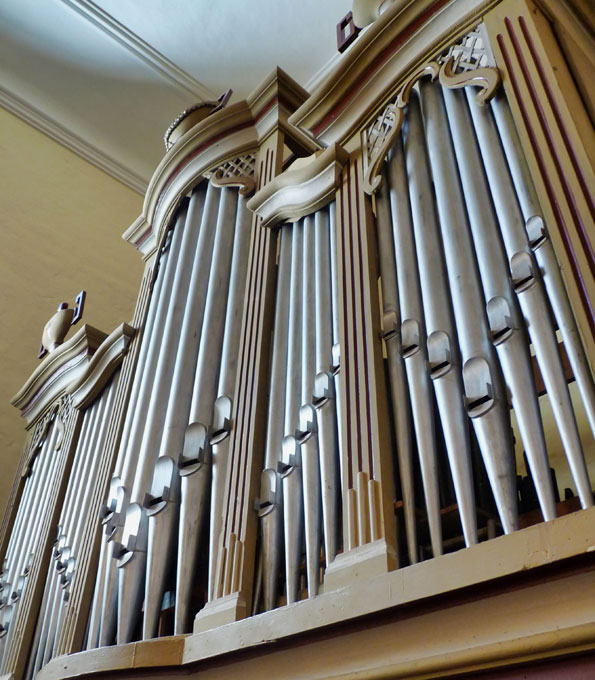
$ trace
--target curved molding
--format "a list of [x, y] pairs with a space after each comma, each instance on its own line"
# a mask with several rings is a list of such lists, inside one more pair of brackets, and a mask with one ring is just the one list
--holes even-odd
[[123, 235], [123, 239], [133, 244], [142, 254], [146, 260], [155, 252], [160, 242], [162, 234], [180, 201], [191, 188], [203, 179], [202, 175], [204, 171], [229, 157], [254, 148], [258, 141], [251, 111], [246, 102], [242, 101], [227, 107], [206, 118], [185, 133], [165, 155], [151, 178], [143, 206], [142, 214]]
[[288, 117], [308, 98], [308, 93], [280, 68], [275, 68], [245, 100], [226, 107], [202, 120], [178, 139], [175, 144], [165, 155], [150, 181], [141, 215], [125, 233], [122, 238], [136, 246], [146, 261], [155, 253], [176, 208], [188, 191], [201, 181], [206, 171], [213, 171], [225, 161], [254, 150], [276, 129], [283, 130], [288, 146], [296, 145], [303, 150], [315, 151], [321, 147], [302, 131], [289, 124]]
[[119, 365], [127, 351], [130, 342], [136, 330], [124, 322], [114, 330], [101, 344], [76, 380], [69, 385], [66, 392], [72, 395], [74, 407], [81, 410], [86, 408], [101, 392], [113, 373]]
[[329, 75], [314, 91], [309, 99], [289, 118], [289, 122], [306, 130], [321, 143], [327, 145], [336, 142], [345, 145], [348, 139], [358, 132], [373, 113], [380, 101], [385, 101], [399, 89], [405, 79], [422, 64], [442, 53], [452, 42], [472, 28], [498, 0], [418, 0], [414, 1], [396, 0], [358, 38]]
[[84, 372], [93, 355], [106, 338], [107, 334], [87, 324], [81, 328], [69, 339], [48, 355], [44, 359], [35, 370], [18, 393], [11, 400], [11, 404], [19, 409], [28, 426], [74, 381], [78, 379]]
[[250, 199], [247, 204], [248, 208], [262, 218], [262, 226], [271, 227], [283, 221], [295, 221], [321, 208], [333, 199], [340, 180], [341, 171], [348, 159], [348, 154], [339, 144], [333, 144], [324, 151], [311, 157], [305, 162], [301, 159], [286, 171], [276, 177]]

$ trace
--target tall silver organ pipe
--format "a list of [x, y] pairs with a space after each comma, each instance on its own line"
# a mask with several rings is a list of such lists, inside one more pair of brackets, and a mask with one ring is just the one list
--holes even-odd
[[[383, 311], [383, 335], [387, 355], [393, 417], [403, 503], [409, 563], [417, 563], [418, 555], [413, 467], [413, 435], [410, 425], [412, 411], [408, 389], [402, 342], [403, 324], [400, 308], [394, 245], [391, 225], [389, 188], [386, 175], [382, 186], [376, 197], [378, 242]], [[432, 404], [424, 351], [421, 355], [422, 365], [409, 378], [415, 408], [415, 423], [420, 459], [435, 461], [436, 453]], [[436, 542], [436, 511], [432, 515], [431, 529]], [[396, 210], [405, 202], [401, 193]], [[418, 341], [416, 350], [411, 351], [411, 356], [420, 349]], [[419, 379], [424, 383], [420, 391]], [[408, 314], [409, 323], [415, 323]], [[435, 492], [437, 487], [427, 491]], [[407, 202], [404, 209], [409, 210]], [[402, 153], [402, 147], [397, 151]], [[398, 216], [393, 225], [398, 222]]]
[[[309, 598], [317, 595], [321, 580], [321, 547], [326, 565], [336, 557], [339, 546], [339, 445], [337, 421], [336, 374], [338, 369], [335, 336], [336, 299], [334, 293], [333, 238], [332, 205], [291, 224], [280, 227], [276, 294], [265, 459], [257, 508], [260, 518], [263, 595], [262, 609], [269, 610], [279, 604], [279, 572], [284, 549], [287, 603], [299, 601], [303, 586], [300, 573], [305, 545], [305, 582]], [[280, 544], [283, 518], [284, 547]]]
[[[175, 606], [174, 632], [188, 632], [194, 599], [193, 591], [197, 577], [197, 550], [208, 542], [214, 555], [220, 529], [220, 506], [225, 472], [225, 432], [229, 430], [230, 402], [234, 389], [252, 217], [235, 188], [220, 189], [204, 182], [193, 191], [189, 202], [181, 207], [172, 233], [161, 255], [139, 355], [139, 372], [131, 389], [131, 405], [123, 430], [124, 435], [104, 514], [107, 531], [101, 548], [96, 589], [89, 620], [88, 647], [112, 644], [115, 634], [120, 642], [136, 639], [141, 618], [143, 639], [157, 635], [164, 596]], [[213, 564], [206, 599], [213, 596]], [[209, 527], [209, 540], [203, 539], [203, 529]], [[151, 428], [142, 426], [150, 416]]]
[[[514, 531], [518, 522], [518, 499], [507, 393], [511, 400], [540, 509], [546, 521], [556, 517], [555, 495], [528, 345], [530, 335], [582, 506], [593, 505], [590, 483], [546, 298], [546, 291], [559, 327], [589, 416], [593, 380], [535, 192], [506, 101], [500, 95], [489, 105], [479, 105], [474, 87], [455, 91], [423, 79], [411, 93], [401, 134], [390, 152], [380, 188], [375, 198], [388, 376], [394, 407], [392, 417], [397, 444], [406, 448], [407, 434], [403, 408], [409, 398], [416, 449], [419, 456], [432, 549], [436, 556], [442, 549], [440, 508], [434, 428], [442, 427], [466, 545], [476, 542], [478, 534], [467, 422], [472, 422], [504, 532]], [[408, 523], [406, 496], [410, 482], [402, 451], [398, 451], [409, 555], [417, 524]], [[438, 407], [439, 422], [433, 423], [430, 397], [424, 384], [431, 376]], [[401, 357], [392, 350], [392, 331], [399, 324]], [[400, 357], [405, 367], [404, 375], [398, 371]]]
[[102, 453], [108, 432], [107, 425], [112, 412], [119, 376], [118, 371], [98, 397], [84, 412], [82, 426], [71, 469], [71, 476], [66, 492], [58, 527], [58, 533], [47, 573], [44, 594], [29, 658], [26, 678], [32, 678], [54, 655], [56, 636], [60, 630], [64, 607], [69, 595], [69, 587], [76, 569], [80, 551], [81, 533], [88, 520], [90, 511], [87, 501], [91, 489], [95, 483], [102, 457]]
[[298, 600], [299, 584], [299, 574], [303, 537], [303, 510], [301, 452], [295, 436], [297, 427], [301, 393], [301, 344], [302, 327], [301, 323], [303, 284], [302, 270], [303, 266], [303, 224], [297, 221], [292, 228], [291, 278], [289, 298], [288, 342], [284, 432], [279, 469], [282, 474], [284, 514], [285, 559], [287, 600], [290, 604]]
[[327, 566], [335, 558], [338, 548], [339, 502], [339, 480], [336, 393], [333, 376], [333, 317], [331, 249], [330, 231], [334, 231], [334, 223], [329, 220], [329, 211], [319, 210], [314, 214], [316, 246], [314, 257], [315, 261], [315, 282], [316, 298], [315, 307], [316, 329], [316, 352], [313, 403], [317, 410], [317, 419], [319, 443], [322, 506], [325, 562]]
[[463, 378], [466, 407], [474, 427], [505, 532], [510, 532], [518, 528], [518, 515], [510, 419], [503, 383], [493, 347], [490, 341], [484, 302], [462, 193], [441, 90], [429, 81], [423, 81], [420, 86], [428, 146], [452, 301], [463, 365]]
[[500, 93], [493, 100], [491, 105], [500, 138], [524, 220], [530, 247], [533, 251], [543, 277], [544, 284], [563, 340], [565, 349], [577, 384], [592, 432], [595, 438], [595, 386], [592, 373], [584, 349], [550, 237], [544, 221], [534, 185], [508, 105]]
[[284, 433], [284, 421], [287, 380], [287, 363], [289, 320], [289, 301], [291, 286], [291, 268], [293, 233], [289, 225], [280, 228], [278, 267], [272, 354], [270, 376], [270, 385], [264, 469], [261, 476], [261, 484], [258, 509], [260, 519], [263, 573], [263, 607], [266, 612], [275, 607], [281, 561], [283, 517], [282, 492], [281, 479], [276, 467], [279, 461]]
[[59, 413], [55, 412], [51, 419], [44, 436], [33, 456], [15, 523], [15, 529], [12, 533], [2, 571], [2, 587], [0, 603], [0, 670], [4, 665], [4, 657], [12, 636], [11, 624], [15, 617], [28, 584], [28, 573], [37, 552], [36, 540], [39, 534], [40, 525], [46, 512], [46, 502], [47, 496], [55, 480], [56, 469], [61, 457], [58, 447], [61, 443], [61, 428], [58, 422], [60, 417]]
[[[474, 494], [471, 478], [470, 445], [462, 388], [460, 351], [453, 317], [452, 304], [437, 215], [434, 206], [434, 199], [421, 109], [417, 93], [412, 92], [404, 134], [406, 164], [409, 177], [409, 195], [411, 206], [427, 338], [428, 365], [441, 417], [446, 447], [455, 486], [463, 530], [467, 546], [477, 542]], [[428, 514], [439, 515], [436, 462], [421, 460]], [[432, 546], [435, 556], [443, 551], [437, 535]], [[436, 536], [440, 527], [438, 518], [438, 526], [434, 531]], [[434, 498], [428, 505], [428, 497]], [[411, 344], [415, 347], [415, 336]]]
[[529, 353], [524, 333], [519, 309], [511, 286], [506, 259], [492, 202], [488, 200], [489, 189], [464, 92], [444, 89], [443, 93], [459, 169], [483, 287], [491, 337], [496, 349], [510, 395], [543, 514], [546, 521], [556, 517], [554, 494]]
[[[491, 189], [512, 276], [512, 280], [528, 329], [572, 474], [583, 507], [590, 507], [593, 503], [593, 497], [571, 400], [560, 356], [556, 337], [539, 268], [528, 240], [525, 224], [513, 182], [499, 138], [498, 130], [490, 108], [481, 108], [471, 99], [470, 108]], [[505, 126], [506, 115], [499, 116], [501, 127]]]

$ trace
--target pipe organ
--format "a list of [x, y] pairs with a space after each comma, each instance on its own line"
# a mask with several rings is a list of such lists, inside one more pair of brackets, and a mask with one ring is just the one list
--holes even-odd
[[[320, 87], [310, 94], [278, 68], [245, 101], [192, 106], [167, 130], [167, 152], [151, 180], [141, 215], [124, 235], [147, 262], [134, 318], [108, 335], [86, 325], [65, 342], [62, 325], [39, 366], [14, 399], [29, 432], [1, 537], [0, 673], [17, 678], [58, 678], [123, 672], [132, 677], [155, 677], [163, 672], [282, 677], [453, 677], [482, 670], [541, 663], [574, 677], [572, 668], [594, 668], [585, 654], [595, 647], [593, 564], [595, 389], [593, 379], [593, 133], [584, 81], [567, 55], [570, 34], [594, 58], [593, 33], [577, 30], [574, 1], [557, 15], [549, 2], [479, 0], [406, 3], [355, 2], [354, 16], [370, 21]], [[45, 330], [63, 323], [63, 305]]]

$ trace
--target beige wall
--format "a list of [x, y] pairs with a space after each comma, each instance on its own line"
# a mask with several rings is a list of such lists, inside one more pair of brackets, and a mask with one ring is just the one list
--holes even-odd
[[129, 321], [132, 316], [142, 270], [141, 256], [121, 239], [122, 232], [140, 214], [142, 203], [141, 196], [0, 107], [0, 471], [0, 518], [3, 513], [24, 439], [24, 422], [9, 401], [39, 362], [37, 356], [43, 327], [61, 301], [68, 301], [71, 306], [77, 293], [83, 288], [88, 292], [84, 321], [107, 332], [123, 321]]

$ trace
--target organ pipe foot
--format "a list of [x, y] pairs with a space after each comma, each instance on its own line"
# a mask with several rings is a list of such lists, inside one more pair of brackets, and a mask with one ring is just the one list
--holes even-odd
[[302, 485], [301, 452], [299, 444], [291, 434], [283, 438], [281, 460], [279, 464], [279, 471], [283, 481], [284, 521], [286, 576], [287, 604], [291, 604], [298, 601], [300, 588], [299, 577], [303, 538], [303, 496]]
[[306, 568], [308, 588], [308, 597], [317, 596], [320, 582], [321, 513], [321, 491], [317, 417], [315, 408], [308, 403], [300, 407], [298, 431], [297, 435], [301, 450], [303, 493], [305, 538], [306, 546]]
[[143, 623], [143, 639], [149, 639], [156, 636], [158, 623], [168, 572], [174, 549], [179, 512], [180, 480], [177, 467], [171, 457], [163, 456], [158, 459], [155, 468], [153, 481], [150, 493], [146, 495], [145, 502], [148, 518], [148, 537], [144, 616]]
[[260, 497], [256, 502], [256, 507], [261, 523], [262, 580], [263, 594], [263, 611], [269, 611], [275, 608], [277, 604], [279, 572], [281, 563], [282, 549], [283, 514], [281, 478], [275, 470], [266, 469], [262, 472], [261, 479]]

